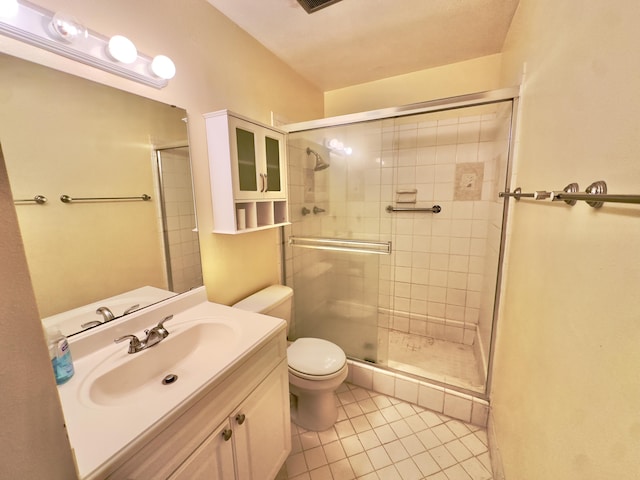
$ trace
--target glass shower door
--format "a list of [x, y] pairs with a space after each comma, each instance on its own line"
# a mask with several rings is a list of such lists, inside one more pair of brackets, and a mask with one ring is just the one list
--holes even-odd
[[[486, 392], [499, 281], [506, 205], [497, 194], [507, 186], [514, 101], [502, 99], [452, 106], [438, 105], [431, 109], [348, 124], [314, 127], [289, 133], [291, 221], [286, 282], [295, 289], [295, 316], [290, 337], [310, 336], [327, 339], [341, 346], [349, 356], [475, 394]], [[365, 249], [346, 242], [371, 242]], [[381, 252], [383, 244], [393, 244], [392, 252]], [[323, 126], [336, 119], [324, 119]], [[332, 241], [333, 249], [325, 248]]]
[[326, 339], [339, 345], [349, 357], [371, 362], [378, 362], [380, 340], [378, 326], [378, 300], [380, 293], [379, 270], [388, 260], [390, 252], [389, 227], [386, 235], [381, 232], [381, 173], [380, 147], [382, 138], [382, 122], [375, 121], [358, 124], [291, 133], [288, 140], [291, 190], [290, 197], [292, 224], [289, 233], [289, 263], [287, 283], [294, 287], [295, 313], [289, 338], [314, 337]]

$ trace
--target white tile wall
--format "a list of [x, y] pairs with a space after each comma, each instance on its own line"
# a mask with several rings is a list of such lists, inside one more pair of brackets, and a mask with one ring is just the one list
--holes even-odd
[[198, 236], [196, 230], [196, 221], [191, 172], [187, 147], [162, 150], [163, 195], [164, 199], [166, 225], [168, 232], [168, 243], [173, 285], [173, 291], [182, 292], [203, 284]]

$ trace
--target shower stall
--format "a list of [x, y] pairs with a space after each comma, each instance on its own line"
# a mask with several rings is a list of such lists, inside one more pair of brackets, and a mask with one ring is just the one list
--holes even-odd
[[365, 362], [479, 397], [486, 396], [490, 364], [493, 329], [498, 305], [503, 234], [508, 204], [497, 195], [508, 186], [512, 128], [517, 91], [509, 89], [285, 126], [288, 134], [290, 211], [291, 225], [286, 228], [285, 267], [287, 284], [295, 289], [295, 309], [289, 338], [310, 337], [324, 338], [338, 344], [352, 360]]

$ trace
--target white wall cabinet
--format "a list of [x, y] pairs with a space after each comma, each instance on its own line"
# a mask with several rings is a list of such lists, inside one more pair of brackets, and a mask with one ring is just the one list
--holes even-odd
[[286, 338], [283, 330], [219, 382], [187, 407], [184, 412], [177, 412], [177, 418], [153, 437], [140, 440], [140, 446], [107, 478], [113, 480], [146, 480], [150, 478], [176, 480], [271, 480], [276, 476], [291, 450], [291, 438], [289, 406], [288, 369], [286, 354]]
[[285, 132], [228, 111], [224, 110], [205, 115], [211, 181], [214, 233], [240, 233], [279, 226], [288, 223], [287, 193], [287, 172]]

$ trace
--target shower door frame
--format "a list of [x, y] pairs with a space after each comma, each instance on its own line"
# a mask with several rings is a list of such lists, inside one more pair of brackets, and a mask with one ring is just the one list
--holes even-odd
[[[504, 191], [510, 191], [514, 149], [514, 141], [520, 93], [520, 87], [518, 86], [451, 97], [357, 113], [283, 125], [278, 127], [288, 133], [296, 133], [311, 130], [393, 118], [419, 114], [440, 112], [510, 101], [512, 105], [511, 118], [508, 140], [508, 147]], [[496, 278], [496, 286], [494, 298], [489, 351], [487, 357], [486, 375], [484, 393], [447, 384], [441, 384], [445, 387], [471, 396], [488, 400], [492, 382], [493, 372], [493, 360], [495, 347], [497, 324], [500, 308], [500, 300], [502, 291], [503, 267], [507, 237], [509, 203], [507, 198], [503, 203], [502, 221]], [[284, 235], [282, 236], [282, 252], [283, 256], [282, 263], [283, 269], [286, 262], [284, 256]], [[376, 367], [385, 370], [394, 370], [377, 364]], [[435, 384], [442, 383], [429, 379], [424, 379]], [[282, 278], [286, 278], [285, 271]]]

